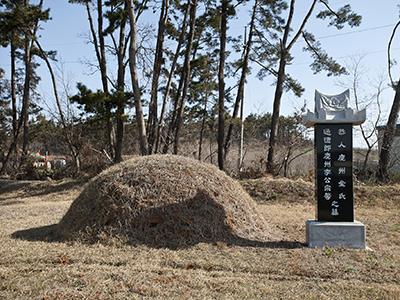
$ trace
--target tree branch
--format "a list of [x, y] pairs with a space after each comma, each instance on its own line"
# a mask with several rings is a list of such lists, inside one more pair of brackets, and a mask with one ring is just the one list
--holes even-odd
[[324, 0], [320, 0], [321, 3], [324, 4], [325, 7], [333, 14], [338, 18], [340, 18], [340, 16], [333, 10], [331, 8], [328, 3]]
[[96, 56], [99, 62], [100, 60], [101, 62], [101, 55], [99, 49], [97, 38], [94, 26], [92, 17], [90, 11], [89, 2], [87, 2], [85, 3], [87, 14], [88, 19], [91, 33], [95, 50]]
[[393, 30], [388, 44], [387, 55], [388, 53], [388, 72], [392, 87], [396, 86], [392, 76], [391, 71], [391, 55], [390, 50], [391, 52], [391, 46], [395, 35], [397, 30], [400, 25], [400, 21], [398, 21]]
[[301, 33], [304, 40], [308, 46], [317, 57], [321, 60], [323, 60], [323, 59], [313, 45], [309, 42], [304, 33], [303, 31], [302, 33]]
[[306, 24], [311, 16], [312, 13], [315, 7], [317, 0], [313, 0], [313, 2], [308, 11], [305, 17], [302, 22], [302, 23], [297, 32], [290, 43], [289, 44], [286, 49], [289, 51], [297, 40], [304, 29]]
[[250, 58], [249, 59], [254, 62], [267, 71], [274, 76], [277, 77], [278, 73], [277, 71], [264, 65], [260, 62], [254, 59]]
[[[291, 49], [288, 47], [286, 48], [287, 39], [288, 39], [290, 31], [290, 28], [294, 13], [295, 1], [296, 0], [291, 0], [289, 12], [287, 21], [285, 27], [282, 41], [281, 42], [281, 47], [284, 48], [280, 50], [286, 49], [285, 50]], [[313, 0], [315, 1], [317, 0]]]

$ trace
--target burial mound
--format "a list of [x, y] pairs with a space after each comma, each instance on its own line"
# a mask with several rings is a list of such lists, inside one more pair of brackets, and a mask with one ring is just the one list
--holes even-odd
[[109, 168], [90, 181], [84, 190], [73, 203], [58, 225], [58, 231], [67, 239], [95, 242], [114, 237], [118, 237], [130, 244], [145, 244], [160, 247], [181, 247], [193, 245], [202, 242], [218, 242], [235, 243], [239, 241], [267, 241], [273, 237], [272, 231], [257, 210], [257, 205], [249, 195], [242, 189], [241, 185], [214, 166], [184, 157], [168, 155], [155, 155], [135, 158]]

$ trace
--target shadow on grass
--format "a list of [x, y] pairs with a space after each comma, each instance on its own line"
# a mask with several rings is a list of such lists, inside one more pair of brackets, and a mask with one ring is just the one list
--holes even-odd
[[12, 238], [17, 239], [29, 241], [33, 241], [56, 242], [63, 242], [64, 240], [60, 234], [58, 232], [58, 224], [53, 224], [51, 225], [50, 225], [22, 230], [14, 232], [11, 236]]
[[153, 207], [145, 210], [132, 217], [131, 208], [125, 210], [121, 208], [117, 210], [101, 207], [92, 207], [94, 213], [86, 215], [77, 219], [78, 211], [83, 208], [78, 205], [72, 205], [60, 224], [57, 224], [41, 227], [18, 231], [12, 234], [13, 238], [31, 241], [60, 242], [69, 241], [80, 235], [80, 229], [85, 228], [102, 228], [94, 231], [86, 237], [84, 242], [95, 243], [99, 241], [99, 237], [104, 235], [108, 230], [118, 228], [116, 224], [126, 224], [129, 219], [129, 228], [119, 229], [117, 235], [124, 236], [124, 240], [131, 245], [146, 245], [153, 248], [183, 249], [202, 243], [214, 244], [220, 242], [230, 246], [284, 249], [303, 248], [305, 245], [297, 241], [261, 241], [242, 238], [233, 233], [231, 227], [233, 223], [239, 229], [242, 221], [240, 213], [237, 220], [227, 217], [223, 206], [217, 202], [205, 192], [199, 191], [194, 197], [185, 201], [158, 207]]
[[3, 193], [8, 193], [18, 191], [22, 189], [26, 189], [28, 187], [32, 185], [32, 181], [27, 181], [7, 180], [2, 180], [1, 178], [0, 183], [0, 192]]
[[[43, 196], [55, 193], [62, 193], [81, 186], [87, 182], [87, 179], [80, 180], [69, 180], [61, 182], [43, 181], [22, 181], [0, 180], [0, 193], [22, 192], [24, 193], [23, 197], [28, 197]], [[21, 194], [16, 196], [6, 197], [2, 197], [0, 200], [7, 200], [17, 198], [21, 198]]]
[[43, 185], [36, 186], [38, 187], [31, 190], [27, 192], [31, 196], [41, 196], [54, 193], [61, 193], [83, 185], [86, 183], [86, 180], [69, 180], [60, 183], [54, 184], [48, 184], [48, 186], [45, 182]]
[[[58, 231], [58, 224], [49, 225], [22, 230], [14, 232], [11, 236], [12, 238], [22, 240], [33, 242], [39, 242], [37, 241], [52, 243], [59, 243], [71, 241], [63, 237]], [[295, 241], [260, 241], [252, 240], [236, 237], [236, 239], [231, 240], [226, 244], [229, 246], [235, 246], [246, 247], [261, 248], [284, 249], [294, 249], [306, 247], [306, 244]], [[178, 249], [187, 248], [196, 244], [189, 245], [171, 246], [164, 245], [166, 243], [152, 243], [146, 245], [153, 248], [161, 248]], [[132, 242], [128, 245], [134, 246], [146, 244], [146, 243]], [[222, 241], [202, 241], [214, 244]]]

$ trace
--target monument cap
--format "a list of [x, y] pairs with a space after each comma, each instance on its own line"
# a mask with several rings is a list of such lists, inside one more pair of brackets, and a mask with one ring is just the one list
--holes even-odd
[[305, 122], [306, 126], [310, 127], [316, 124], [320, 123], [324, 124], [345, 123], [349, 124], [358, 125], [362, 124], [366, 119], [366, 109], [359, 111], [349, 108], [349, 103], [350, 93], [349, 88], [343, 92], [337, 95], [327, 95], [323, 94], [316, 90], [315, 91], [315, 107], [314, 112], [307, 110], [306, 114], [303, 115], [303, 119]]

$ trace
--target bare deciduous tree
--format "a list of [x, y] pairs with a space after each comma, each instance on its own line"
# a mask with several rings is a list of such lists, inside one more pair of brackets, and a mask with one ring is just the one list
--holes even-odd
[[148, 155], [148, 147], [145, 124], [141, 99], [141, 93], [139, 83], [136, 60], [137, 48], [137, 30], [136, 17], [134, 7], [134, 0], [125, 0], [127, 5], [130, 27], [130, 34], [129, 57], [129, 64], [135, 105], [137, 128], [138, 126], [139, 143], [141, 155]]
[[389, 115], [389, 116], [384, 132], [379, 157], [379, 166], [377, 172], [377, 180], [381, 182], [385, 182], [389, 180], [388, 167], [389, 167], [391, 151], [399, 113], [400, 109], [400, 81], [395, 82], [391, 74], [391, 68], [392, 64], [391, 55], [391, 46], [397, 30], [400, 25], [400, 20], [395, 26], [392, 32], [388, 45], [388, 71], [391, 82], [391, 85], [395, 92], [395, 94]]

